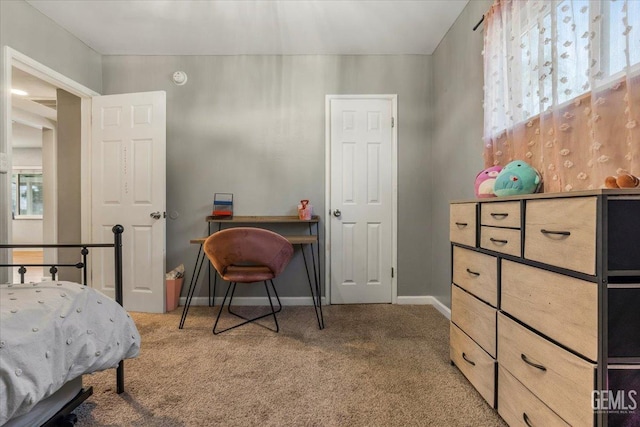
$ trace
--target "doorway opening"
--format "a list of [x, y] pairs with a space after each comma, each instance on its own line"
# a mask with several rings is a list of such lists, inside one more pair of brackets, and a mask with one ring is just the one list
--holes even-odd
[[[72, 120], [78, 125], [78, 155], [90, 159], [90, 152], [80, 151], [80, 147], [90, 143], [90, 107], [91, 97], [98, 94], [9, 47], [5, 47], [3, 52], [5, 61], [4, 75], [7, 92], [11, 91], [11, 95], [2, 98], [4, 115], [2, 119], [3, 123], [7, 170], [5, 174], [0, 174], [0, 183], [4, 188], [3, 192], [8, 208], [0, 217], [2, 221], [0, 229], [6, 236], [6, 241], [16, 243], [57, 243], [60, 236], [58, 224], [59, 209], [66, 210], [69, 206], [59, 202], [58, 183], [61, 171], [65, 170], [64, 163], [60, 169], [57, 163], [63, 163], [58, 144], [60, 95], [65, 94], [79, 106]], [[22, 259], [42, 259], [43, 263], [60, 261], [58, 252], [47, 249], [41, 253], [16, 253], [4, 250], [0, 257], [9, 264]], [[90, 199], [83, 200], [77, 204], [79, 213], [78, 240], [88, 240], [90, 236]], [[41, 280], [49, 273], [32, 267], [26, 272], [30, 280]], [[5, 282], [16, 278], [16, 273], [11, 274], [2, 270], [0, 280]], [[90, 178], [81, 180], [83, 191], [91, 186]], [[78, 176], [90, 174], [90, 170], [81, 170]]]
[[[55, 219], [57, 215], [55, 190], [57, 179], [56, 174], [57, 166], [53, 158], [57, 150], [56, 132], [57, 128], [57, 88], [18, 68], [12, 67], [11, 95], [12, 99], [11, 121], [12, 137], [8, 144], [11, 148], [12, 166], [10, 172], [11, 226], [12, 242], [20, 244], [33, 244], [43, 242], [54, 242], [57, 231]], [[25, 250], [14, 249], [12, 253], [14, 263], [43, 264], [45, 257], [42, 249]], [[24, 281], [41, 281], [44, 276], [44, 269], [40, 267], [27, 267]], [[18, 268], [14, 268], [12, 281], [17, 282], [21, 280]], [[47, 253], [46, 257], [48, 261], [54, 260], [55, 254]]]

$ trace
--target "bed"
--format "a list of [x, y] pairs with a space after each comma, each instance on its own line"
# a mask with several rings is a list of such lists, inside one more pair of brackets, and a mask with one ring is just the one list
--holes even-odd
[[[20, 283], [0, 284], [0, 427], [70, 425], [74, 423], [73, 410], [92, 394], [92, 388], [82, 386], [82, 375], [116, 367], [117, 393], [124, 392], [124, 359], [137, 357], [140, 347], [140, 336], [134, 323], [122, 306], [122, 226], [116, 225], [113, 229], [114, 243], [103, 244], [19, 245], [0, 245], [0, 249], [27, 248], [79, 248], [82, 261], [75, 264], [0, 264], [0, 267], [19, 267]], [[112, 248], [114, 252], [115, 301], [87, 285], [87, 257], [93, 248]], [[51, 281], [24, 283], [24, 275], [28, 267], [49, 267]], [[82, 269], [83, 284], [56, 280], [58, 269], [64, 267]]]

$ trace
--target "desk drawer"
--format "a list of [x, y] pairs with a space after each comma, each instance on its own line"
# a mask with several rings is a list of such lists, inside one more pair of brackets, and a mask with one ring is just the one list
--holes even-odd
[[594, 378], [596, 365], [587, 362], [550, 342], [499, 313], [498, 318], [498, 363], [507, 370], [544, 403], [570, 424], [576, 426], [592, 426], [594, 418], [591, 399], [594, 388]]
[[597, 360], [597, 319], [598, 313], [597, 284], [513, 262], [504, 259], [502, 263], [501, 309], [522, 321], [534, 329], [594, 361]]
[[526, 201], [525, 247], [524, 248], [525, 258], [564, 268], [581, 272], [592, 275], [596, 275], [596, 217], [597, 197], [578, 197], [573, 199], [530, 200]]
[[476, 211], [477, 203], [457, 203], [450, 205], [450, 241], [461, 244], [474, 247], [476, 246]]
[[456, 286], [452, 284], [452, 295], [451, 320], [482, 347], [485, 351], [495, 358], [496, 356], [496, 310], [487, 304], [483, 302]]
[[500, 365], [498, 368], [498, 411], [502, 418], [511, 426], [527, 426], [527, 421], [531, 426], [560, 427], [568, 427], [570, 426], [534, 395], [512, 375]]
[[521, 255], [521, 232], [520, 230], [482, 226], [481, 229], [481, 247], [490, 250], [515, 256], [520, 257]]
[[497, 258], [492, 256], [455, 246], [453, 247], [453, 282], [462, 288], [495, 307], [497, 306]]
[[481, 225], [495, 226], [498, 227], [521, 228], [520, 201], [513, 201], [511, 202], [486, 202], [481, 204]]
[[451, 322], [450, 327], [450, 358], [474, 387], [489, 404], [493, 408], [495, 405], [495, 360], [491, 357], [461, 330]]

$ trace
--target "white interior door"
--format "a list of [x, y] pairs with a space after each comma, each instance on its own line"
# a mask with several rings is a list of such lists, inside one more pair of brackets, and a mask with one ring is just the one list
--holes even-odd
[[393, 224], [393, 185], [394, 159], [392, 127], [393, 100], [388, 98], [330, 99], [330, 220], [330, 270], [331, 304], [352, 303], [392, 303], [392, 277], [394, 237]]
[[[146, 92], [92, 97], [92, 238], [94, 242], [110, 242], [113, 238], [111, 229], [116, 224], [124, 225], [123, 244], [123, 293], [124, 305], [127, 310], [149, 312], [163, 312], [165, 307], [165, 230], [166, 186], [166, 92]], [[100, 250], [100, 255], [93, 257], [93, 285], [102, 287], [100, 291], [114, 295], [113, 251]]]

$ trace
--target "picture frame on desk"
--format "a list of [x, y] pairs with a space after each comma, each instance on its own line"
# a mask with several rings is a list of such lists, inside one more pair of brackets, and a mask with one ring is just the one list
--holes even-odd
[[215, 193], [214, 198], [212, 214], [212, 218], [219, 219], [233, 219], [233, 193]]

